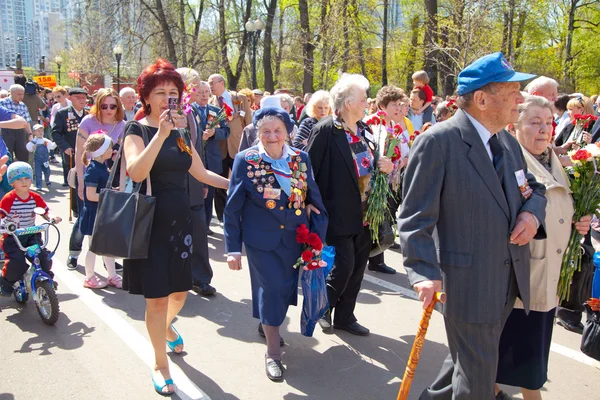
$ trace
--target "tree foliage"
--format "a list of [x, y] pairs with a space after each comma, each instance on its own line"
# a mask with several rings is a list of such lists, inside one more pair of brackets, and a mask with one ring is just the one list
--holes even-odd
[[257, 73], [259, 86], [271, 91], [277, 88], [286, 88], [298, 93], [330, 88], [342, 72], [361, 73], [369, 79], [374, 90], [386, 82], [410, 89], [412, 71], [426, 69], [438, 94], [448, 95], [453, 93], [459, 71], [481, 55], [502, 50], [517, 70], [553, 77], [561, 83], [561, 91], [591, 94], [600, 92], [600, 46], [596, 45], [600, 32], [600, 0], [430, 0], [105, 0], [101, 2], [81, 0], [79, 10], [85, 22], [70, 25], [72, 34], [65, 54], [69, 69], [82, 72], [114, 73], [112, 47], [119, 42], [124, 48], [124, 73], [134, 76], [156, 57], [164, 57], [176, 65], [194, 67], [205, 78], [214, 73], [223, 73], [230, 88], [250, 87], [251, 81], [250, 68], [252, 44], [244, 26], [248, 19], [261, 18], [267, 25], [257, 45]]

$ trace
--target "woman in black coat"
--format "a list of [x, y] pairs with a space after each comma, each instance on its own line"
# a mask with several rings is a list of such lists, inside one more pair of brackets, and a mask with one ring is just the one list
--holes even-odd
[[356, 335], [369, 335], [369, 330], [358, 323], [354, 313], [354, 309], [372, 244], [369, 226], [363, 223], [363, 218], [371, 185], [371, 176], [374, 167], [388, 174], [393, 170], [393, 163], [386, 157], [380, 157], [377, 167], [373, 165], [373, 153], [376, 149], [373, 136], [366, 124], [361, 121], [367, 104], [366, 92], [369, 87], [369, 81], [361, 75], [344, 74], [331, 90], [331, 105], [334, 115], [321, 120], [313, 129], [307, 148], [312, 162], [315, 179], [321, 193], [324, 205], [329, 215], [329, 222], [326, 238], [327, 244], [335, 247], [336, 255], [333, 269], [327, 280], [330, 310], [319, 323], [324, 330], [329, 330], [332, 326], [331, 312], [333, 311], [333, 328], [345, 330]]

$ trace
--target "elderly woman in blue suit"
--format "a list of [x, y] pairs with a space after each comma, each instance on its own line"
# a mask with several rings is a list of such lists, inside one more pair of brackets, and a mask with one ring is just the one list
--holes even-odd
[[279, 327], [283, 323], [289, 306], [297, 304], [297, 294], [299, 271], [293, 268], [302, 251], [302, 247], [296, 240], [296, 229], [303, 223], [324, 240], [327, 224], [327, 217], [318, 188], [314, 180], [310, 160], [307, 153], [289, 147], [285, 142], [294, 125], [288, 113], [279, 107], [266, 107], [255, 112], [253, 122], [258, 131], [259, 144], [237, 154], [234, 161], [230, 182], [228, 199], [224, 213], [225, 240], [229, 269], [240, 270], [242, 266], [241, 262], [242, 242], [246, 251], [251, 279], [253, 311], [253, 317], [259, 319], [266, 338], [267, 348], [265, 359], [266, 374], [271, 380], [282, 381], [284, 372], [281, 357]]

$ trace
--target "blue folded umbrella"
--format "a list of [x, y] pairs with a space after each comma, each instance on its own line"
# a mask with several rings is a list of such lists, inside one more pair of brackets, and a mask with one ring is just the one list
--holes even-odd
[[310, 337], [312, 336], [317, 322], [325, 313], [329, 308], [329, 303], [327, 293], [326, 278], [332, 268], [335, 257], [335, 250], [333, 246], [328, 246], [323, 248], [322, 253], [322, 258], [327, 264], [327, 266], [313, 270], [302, 271], [301, 281], [303, 297], [303, 307], [301, 317], [301, 334]]

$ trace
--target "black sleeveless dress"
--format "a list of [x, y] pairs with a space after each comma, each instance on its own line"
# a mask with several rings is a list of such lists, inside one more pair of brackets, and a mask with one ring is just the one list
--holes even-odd
[[[178, 148], [177, 140], [181, 135], [174, 129], [163, 144], [150, 173], [152, 195], [157, 199], [150, 241], [148, 259], [124, 260], [123, 281], [123, 288], [133, 294], [142, 294], [146, 298], [161, 298], [175, 292], [184, 292], [192, 289], [191, 257], [192, 251], [192, 235], [191, 210], [187, 187], [188, 172], [192, 162], [192, 157]], [[127, 125], [125, 135], [136, 135], [142, 137], [142, 130], [145, 130], [149, 141], [157, 133], [158, 128], [149, 127], [132, 121]], [[145, 193], [146, 187], [144, 182], [140, 192]]]

